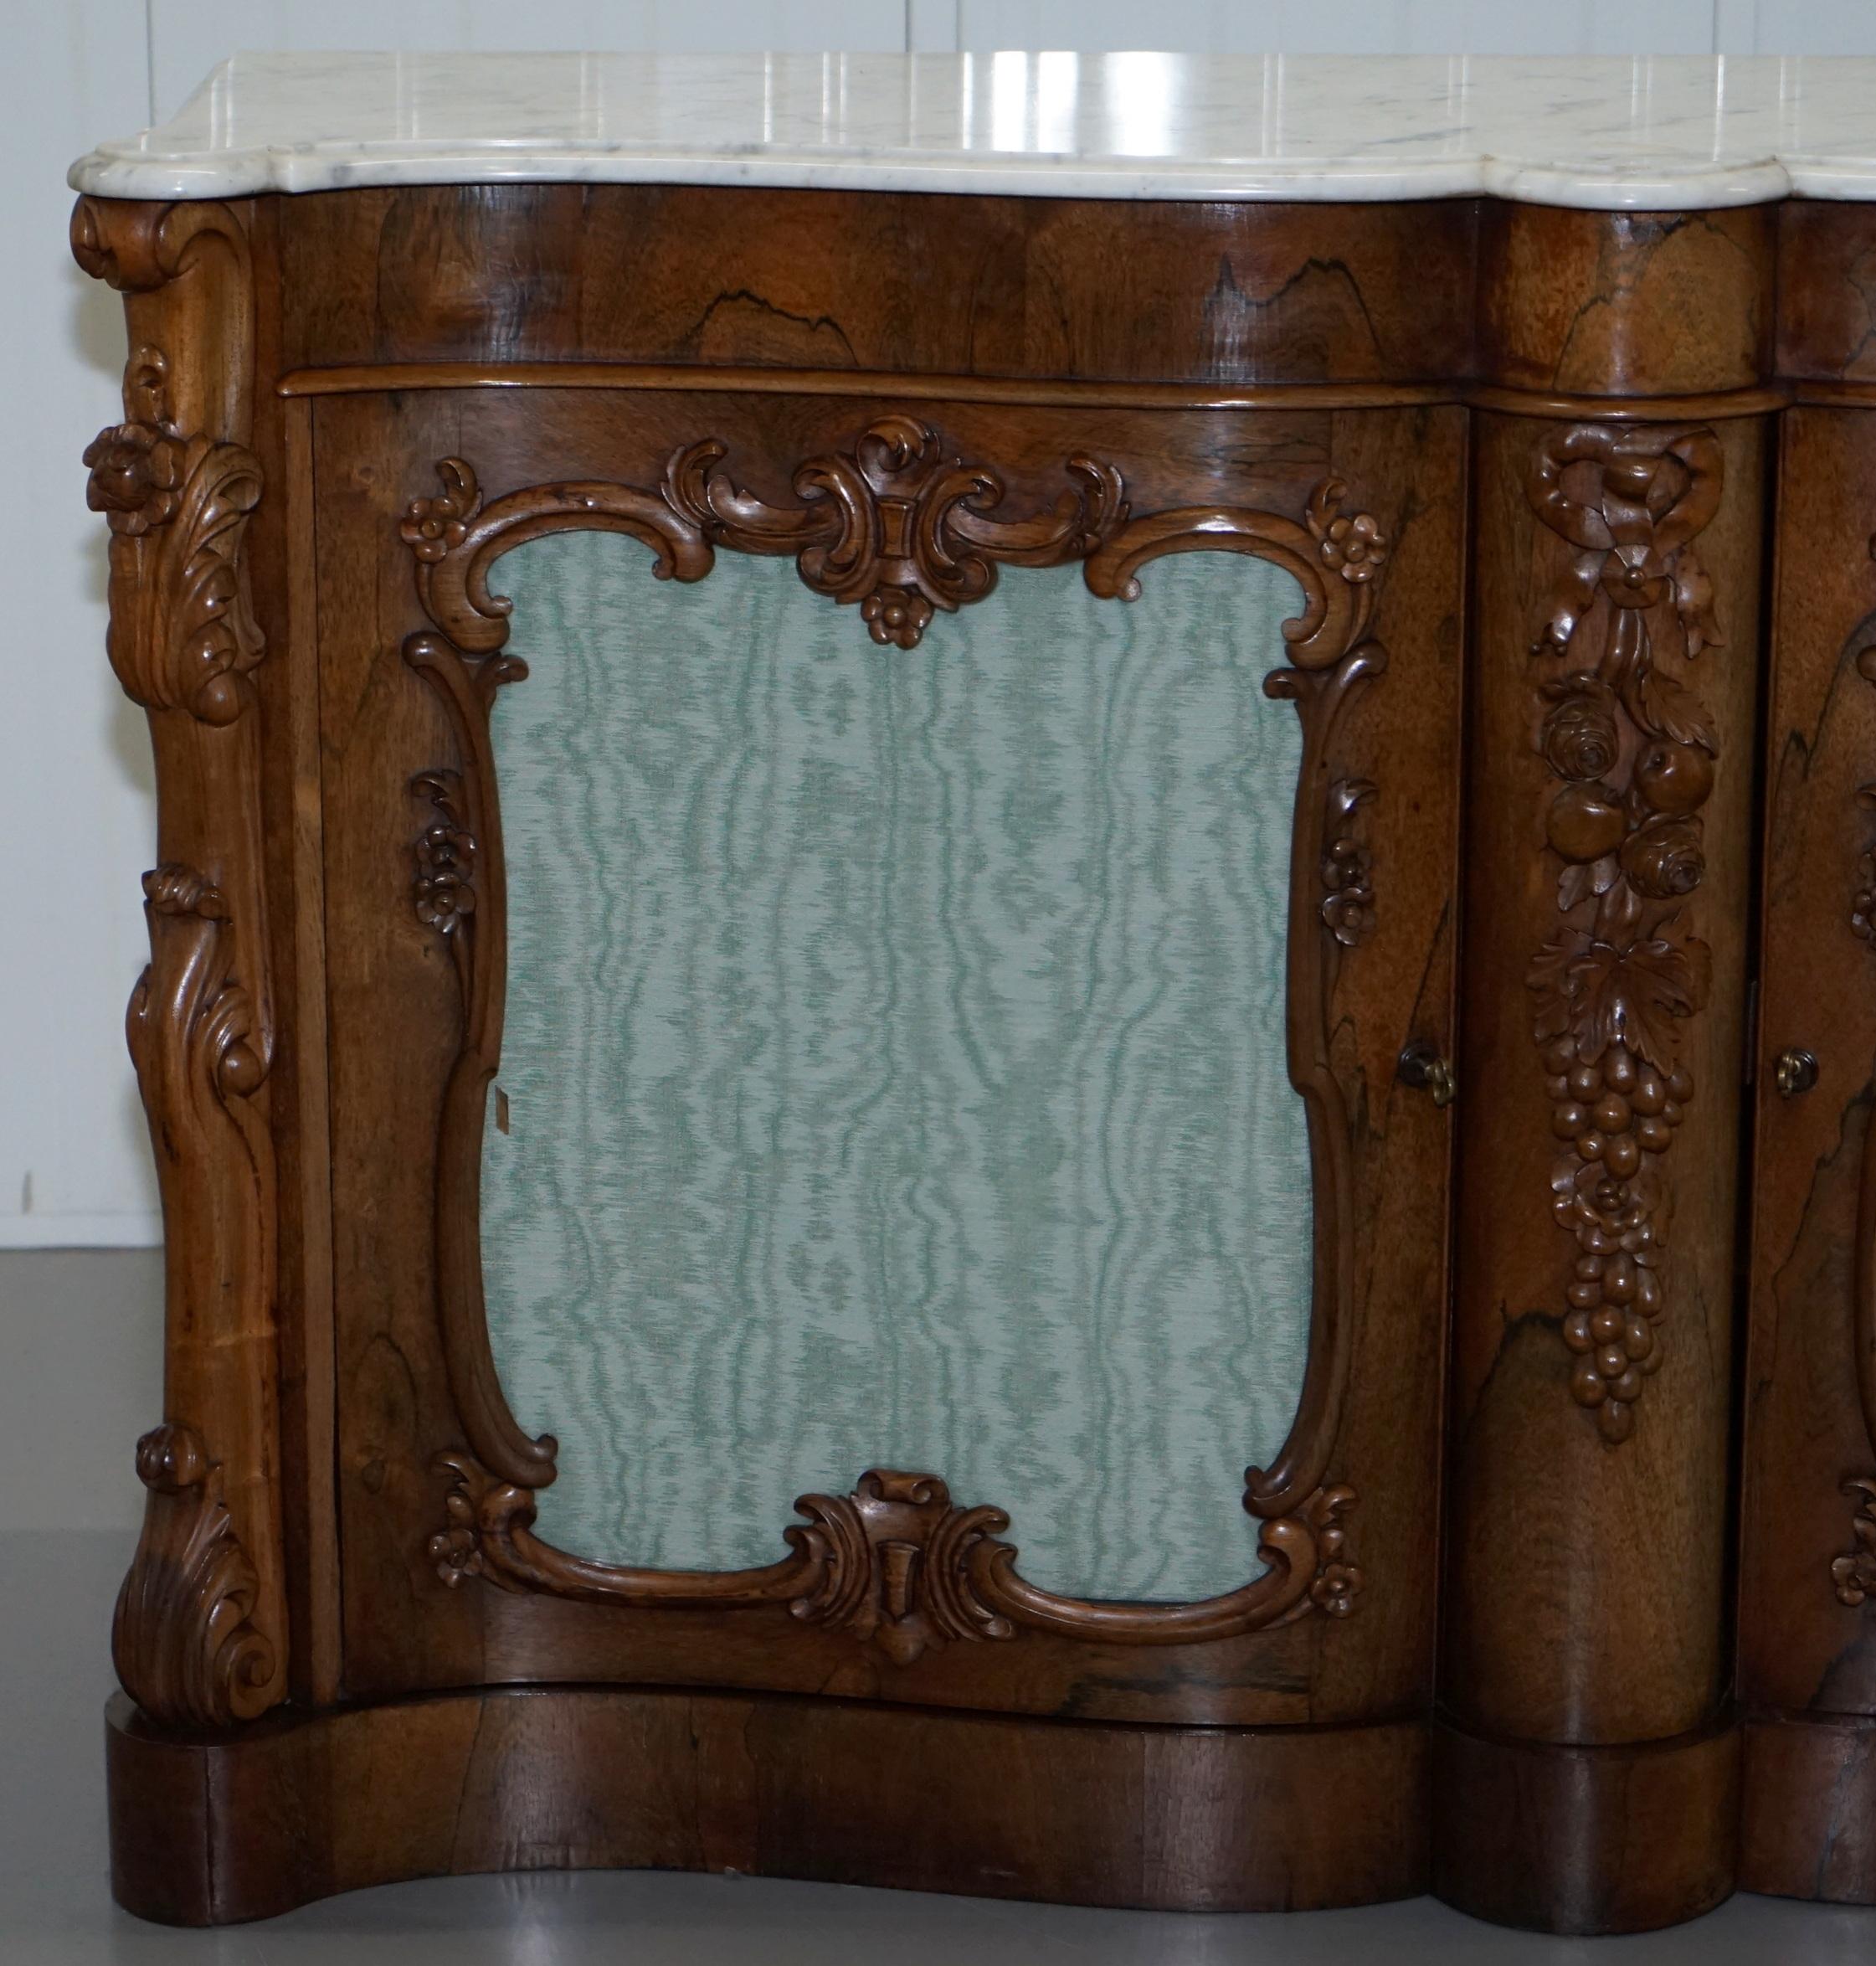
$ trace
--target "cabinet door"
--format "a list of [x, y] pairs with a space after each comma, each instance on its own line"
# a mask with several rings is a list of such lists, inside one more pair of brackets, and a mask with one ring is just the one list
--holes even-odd
[[1275, 414], [522, 388], [332, 397], [315, 408], [347, 1691], [357, 1694], [525, 1679], [730, 1686], [1126, 1721], [1324, 1722], [1400, 1712], [1429, 1691], [1445, 1276], [1463, 418], [1456, 409]]
[[1798, 409], [1785, 417], [1779, 507], [1779, 579], [1767, 761], [1764, 918], [1752, 1221], [1752, 1322], [1747, 1386], [1741, 1686], [1750, 1713], [1743, 1884], [1800, 1895], [1866, 1899], [1876, 1894], [1876, 1853], [1869, 1835], [1876, 1789], [1876, 1140], [1868, 1125], [1876, 1064], [1876, 579], [1869, 539], [1876, 521], [1876, 419], [1865, 411]]

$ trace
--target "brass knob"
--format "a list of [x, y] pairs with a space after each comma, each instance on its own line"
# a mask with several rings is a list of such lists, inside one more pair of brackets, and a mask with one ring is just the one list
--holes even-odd
[[1813, 1054], [1803, 1049], [1788, 1047], [1779, 1054], [1775, 1064], [1774, 1082], [1779, 1094], [1788, 1099], [1808, 1091], [1817, 1083], [1819, 1070], [1818, 1061]]
[[1457, 1078], [1451, 1063], [1425, 1040], [1414, 1040], [1401, 1052], [1397, 1063], [1397, 1075], [1403, 1084], [1428, 1091], [1437, 1109], [1449, 1106], [1457, 1097]]

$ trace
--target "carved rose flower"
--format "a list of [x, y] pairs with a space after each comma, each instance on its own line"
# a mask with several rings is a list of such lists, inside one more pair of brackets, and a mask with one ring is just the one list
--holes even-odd
[[883, 585], [867, 595], [861, 604], [861, 613], [876, 644], [909, 650], [917, 646], [934, 613], [931, 602], [916, 589]]
[[105, 513], [112, 531], [135, 538], [165, 522], [174, 515], [184, 476], [183, 441], [172, 432], [153, 424], [131, 422], [105, 429], [85, 450], [82, 460], [90, 471], [86, 502], [90, 509]]
[[1543, 726], [1540, 746], [1548, 765], [1560, 778], [1580, 782], [1601, 780], [1616, 767], [1620, 749], [1615, 692], [1596, 677], [1585, 674], [1569, 677], [1546, 692], [1554, 703]]
[[1361, 1572], [1357, 1566], [1334, 1562], [1326, 1564], [1311, 1586], [1311, 1600], [1328, 1615], [1339, 1618], [1349, 1616], [1355, 1608], [1355, 1600], [1362, 1587]]
[[469, 1577], [481, 1574], [483, 1566], [476, 1536], [472, 1527], [456, 1522], [429, 1539], [427, 1550], [442, 1582], [450, 1588], [459, 1588]]
[[467, 879], [452, 869], [419, 875], [415, 885], [414, 906], [419, 920], [445, 934], [454, 930], [460, 919], [475, 912], [475, 890]]
[[1699, 824], [1684, 818], [1666, 816], [1653, 818], [1629, 835], [1621, 847], [1621, 868], [1632, 887], [1640, 893], [1659, 900], [1684, 896], [1698, 887], [1704, 875], [1704, 862]]
[[1357, 945], [1373, 928], [1372, 854], [1359, 842], [1349, 836], [1339, 836], [1330, 842], [1321, 861], [1321, 877], [1328, 893], [1321, 905], [1322, 918], [1338, 942], [1349, 948]]
[[1364, 512], [1352, 515], [1340, 515], [1329, 521], [1320, 539], [1320, 555], [1325, 565], [1353, 583], [1371, 579], [1387, 558], [1385, 541], [1373, 515]]

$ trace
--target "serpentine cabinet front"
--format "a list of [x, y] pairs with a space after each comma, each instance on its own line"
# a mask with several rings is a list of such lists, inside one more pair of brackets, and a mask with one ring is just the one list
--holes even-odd
[[[1771, 358], [1777, 207], [1617, 214], [1456, 198], [1389, 204], [1213, 204], [566, 183], [387, 188], [171, 203], [81, 198], [75, 250], [127, 299], [126, 415], [88, 455], [111, 536], [113, 662], [155, 733], [162, 826], [131, 1036], [164, 1182], [171, 1316], [165, 1413], [137, 1451], [149, 1518], [119, 1610], [111, 1756], [118, 1891], [150, 1916], [213, 1922], [397, 1876], [532, 1864], [727, 1869], [1118, 1905], [1237, 1909], [1354, 1903], [1434, 1887], [1485, 1916], [1574, 1931], [1642, 1927], [1717, 1902], [1738, 1876], [1741, 1736], [1727, 1632], [1729, 1453], [1765, 527], [1781, 393]], [[1802, 518], [1853, 419], [1786, 409], [1781, 619], [1834, 595], [1808, 569], [1853, 559], [1849, 501]], [[1832, 1619], [1868, 1591], [1865, 1507], [1837, 1567]], [[1856, 834], [1853, 744], [1827, 821]]]

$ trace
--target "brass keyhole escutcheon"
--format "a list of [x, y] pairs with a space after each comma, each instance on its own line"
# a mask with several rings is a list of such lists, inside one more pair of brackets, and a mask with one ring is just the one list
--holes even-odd
[[1457, 1078], [1452, 1063], [1425, 1040], [1411, 1041], [1399, 1054], [1396, 1075], [1405, 1085], [1428, 1091], [1437, 1109], [1451, 1105], [1457, 1096]]
[[1775, 1064], [1774, 1080], [1776, 1089], [1782, 1097], [1791, 1099], [1811, 1089], [1817, 1083], [1819, 1070], [1818, 1061], [1813, 1053], [1800, 1048], [1788, 1047], [1779, 1054]]

